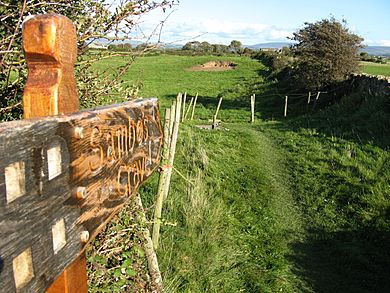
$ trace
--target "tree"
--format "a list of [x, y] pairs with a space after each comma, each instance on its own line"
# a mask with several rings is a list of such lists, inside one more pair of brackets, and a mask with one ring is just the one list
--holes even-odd
[[236, 40], [232, 40], [229, 46], [230, 51], [234, 53], [238, 53], [241, 54], [242, 50], [242, 43], [240, 41]]
[[204, 53], [212, 53], [213, 50], [213, 46], [209, 43], [205, 41], [203, 42], [201, 42], [200, 46], [200, 50]]
[[93, 63], [119, 53], [98, 51], [94, 52], [93, 57], [86, 58], [88, 51], [88, 45], [97, 40], [109, 43], [115, 40], [125, 41], [130, 39], [131, 33], [134, 29], [140, 16], [152, 10], [159, 8], [165, 9], [176, 3], [178, 0], [160, 0], [156, 1], [140, 0], [120, 0], [115, 8], [105, 0], [58, 0], [54, 1], [42, 0], [0, 0], [0, 13], [2, 21], [0, 27], [0, 121], [9, 120], [21, 118], [22, 110], [21, 104], [22, 98], [22, 93], [27, 74], [26, 66], [21, 46], [21, 26], [24, 19], [30, 15], [45, 13], [56, 13], [64, 15], [70, 18], [76, 26], [78, 42], [78, 61], [75, 68], [81, 104], [84, 108], [110, 101], [105, 97], [119, 94], [124, 100], [134, 96], [134, 87], [120, 81], [133, 61], [133, 56], [129, 52], [129, 58], [123, 58], [124, 64], [117, 68], [114, 74], [111, 69], [98, 73], [92, 68]]
[[293, 45], [291, 49], [295, 60], [293, 75], [294, 80], [301, 86], [307, 89], [312, 89], [317, 90], [323, 87], [346, 79], [353, 73], [358, 71], [359, 60], [358, 51], [362, 46], [361, 43], [363, 39], [357, 35], [350, 32], [344, 20], [341, 23], [333, 17], [329, 19], [324, 19], [315, 23], [305, 23], [305, 27], [295, 32], [292, 40], [298, 42]]
[[199, 50], [201, 43], [198, 41], [193, 41], [186, 43], [182, 48], [182, 50], [199, 51]]

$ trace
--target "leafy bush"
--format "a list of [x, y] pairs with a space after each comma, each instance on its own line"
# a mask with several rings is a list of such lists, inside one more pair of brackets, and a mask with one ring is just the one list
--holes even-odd
[[143, 0], [123, 0], [113, 9], [112, 5], [103, 0], [59, 0], [55, 1], [37, 0], [9, 0], [0, 2], [0, 14], [3, 22], [0, 30], [0, 120], [7, 120], [20, 119], [22, 115], [22, 94], [27, 75], [26, 65], [22, 49], [21, 24], [30, 15], [46, 13], [56, 13], [64, 15], [71, 19], [76, 26], [77, 32], [79, 56], [75, 69], [80, 96], [81, 105], [84, 107], [111, 102], [106, 100], [107, 96], [120, 93], [122, 99], [126, 100], [134, 95], [134, 89], [132, 85], [122, 83], [122, 78], [133, 61], [133, 57], [123, 59], [127, 61], [113, 72], [110, 68], [102, 72], [97, 72], [92, 69], [93, 64], [97, 61], [110, 57], [110, 53], [103, 51], [94, 51], [91, 55], [88, 51], [88, 45], [98, 39], [105, 39], [109, 41], [126, 38], [129, 36], [141, 15], [155, 9], [160, 8], [164, 9], [169, 6], [175, 4], [176, 0], [147, 1]]
[[340, 22], [333, 18], [328, 19], [324, 19], [315, 23], [305, 23], [305, 27], [294, 33], [292, 40], [298, 42], [292, 46], [292, 52], [295, 57], [295, 61], [293, 75], [296, 84], [303, 88], [310, 90], [318, 90], [328, 85], [345, 80], [352, 74], [359, 71], [359, 63], [358, 50], [362, 47], [361, 43], [363, 39], [357, 35], [350, 32], [346, 25], [345, 21]]

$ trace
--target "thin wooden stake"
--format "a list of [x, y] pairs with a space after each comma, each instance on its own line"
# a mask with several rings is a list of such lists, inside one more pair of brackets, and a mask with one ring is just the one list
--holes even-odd
[[[161, 273], [159, 267], [157, 257], [154, 248], [152, 240], [150, 236], [150, 232], [148, 228], [142, 228], [142, 232], [144, 237], [146, 241], [144, 248], [145, 248], [145, 255], [147, 259], [148, 265], [148, 270], [155, 286], [156, 286], [156, 292], [163, 292], [163, 287]], [[139, 193], [137, 193], [135, 198], [135, 202], [138, 207], [141, 211], [140, 214], [141, 220], [144, 224], [147, 222], [142, 202]]]
[[173, 128], [173, 124], [175, 119], [176, 111], [176, 101], [173, 101], [173, 102], [170, 108], [170, 113], [169, 126], [168, 143], [168, 149], [170, 148], [172, 135]]
[[195, 111], [196, 103], [197, 103], [198, 93], [196, 93], [196, 94], [192, 110], [191, 119], [192, 120], [193, 120]]
[[316, 107], [317, 103], [319, 99], [320, 93], [322, 92], [318, 91], [314, 102], [312, 110], [314, 111]]
[[287, 117], [288, 101], [288, 96], [285, 96], [285, 102], [284, 113], [284, 117]]
[[194, 97], [192, 97], [188, 106], [186, 113], [184, 117], [184, 120], [186, 120], [191, 109], [193, 101], [194, 101]]
[[309, 109], [309, 105], [311, 101], [311, 92], [308, 93], [308, 98], [306, 107], [306, 111], [310, 110]]
[[182, 118], [181, 121], [184, 121], [185, 112], [186, 108], [186, 102], [187, 94], [185, 91], [183, 101], [182, 106], [183, 104], [182, 108], [183, 112], [182, 114]]
[[175, 113], [176, 113], [173, 125], [172, 133], [171, 142], [169, 150], [168, 161], [169, 167], [168, 169], [166, 182], [164, 186], [164, 199], [166, 199], [168, 195], [173, 166], [174, 164], [174, 159], [176, 150], [176, 146], [177, 142], [179, 129], [180, 125], [180, 117], [182, 101], [182, 97], [180, 93], [177, 98], [176, 105], [176, 109]]
[[255, 95], [254, 93], [251, 97], [251, 114], [252, 112], [251, 122], [254, 123], [255, 121]]
[[164, 185], [166, 184], [166, 180], [169, 166], [169, 160], [168, 155], [169, 157], [170, 133], [170, 127], [171, 109], [167, 108], [165, 112], [164, 133], [164, 140], [162, 154], [162, 163], [157, 195], [156, 200], [154, 216], [153, 234], [152, 235], [153, 242], [153, 246], [156, 250], [158, 247], [158, 242], [161, 219], [161, 217], [164, 195]]
[[217, 107], [215, 115], [213, 117], [212, 129], [214, 129], [216, 126], [216, 121], [219, 111], [222, 101], [223, 97], [220, 97]]
[[[162, 203], [167, 197], [169, 191], [170, 181], [172, 173], [173, 166], [175, 154], [178, 135], [179, 128], [180, 124], [181, 113], [182, 95], [178, 94], [175, 106], [176, 106], [175, 111], [175, 115], [172, 132], [171, 142], [169, 146], [167, 165], [164, 166], [162, 174], [166, 174], [161, 179], [161, 186], [159, 185], [159, 195], [158, 197], [161, 202], [161, 206], [162, 208]], [[154, 249], [157, 250], [159, 243], [159, 238], [161, 222], [161, 211], [160, 214], [155, 214], [155, 220], [153, 228], [152, 238]]]

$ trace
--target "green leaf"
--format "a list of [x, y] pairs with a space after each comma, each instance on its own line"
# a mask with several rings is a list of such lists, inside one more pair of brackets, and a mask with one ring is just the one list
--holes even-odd
[[121, 277], [121, 272], [120, 268], [116, 268], [118, 269], [115, 269], [114, 274], [114, 276], [118, 278]]
[[132, 259], [128, 258], [124, 260], [122, 264], [123, 269], [124, 268], [129, 267], [131, 267], [132, 263], [133, 263]]
[[126, 270], [126, 274], [131, 277], [133, 277], [137, 275], [137, 273], [134, 269], [130, 268], [127, 268]]

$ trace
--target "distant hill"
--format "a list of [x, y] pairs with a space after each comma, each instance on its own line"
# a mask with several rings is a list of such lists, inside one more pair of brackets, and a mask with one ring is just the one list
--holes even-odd
[[359, 51], [363, 52], [367, 52], [369, 55], [380, 56], [390, 57], [390, 47], [386, 46], [368, 46], [363, 48]]
[[267, 43], [261, 43], [253, 45], [249, 45], [245, 46], [251, 49], [260, 49], [269, 48], [280, 49], [286, 46], [288, 47], [288, 46], [292, 45], [292, 43], [286, 42], [269, 42]]
[[[367, 52], [369, 55], [380, 56], [390, 57], [390, 47], [384, 46], [368, 46], [363, 48], [359, 51], [363, 52]], [[270, 42], [268, 43], [261, 43], [253, 45], [249, 45], [245, 46], [251, 49], [257, 49], [271, 48], [280, 49], [286, 46], [290, 46], [294, 43], [284, 42]]]

